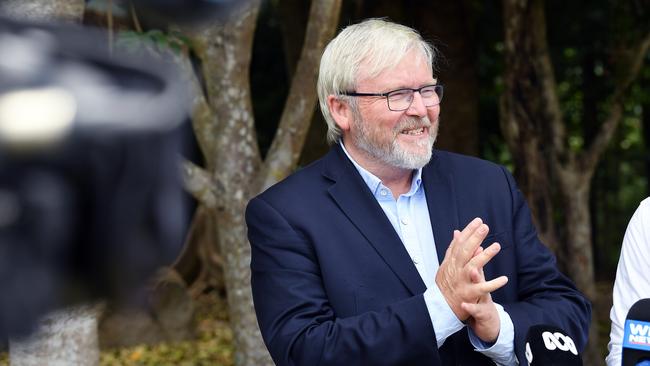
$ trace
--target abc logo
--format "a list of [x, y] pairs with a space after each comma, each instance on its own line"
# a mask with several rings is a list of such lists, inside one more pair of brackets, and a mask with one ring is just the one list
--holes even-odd
[[527, 360], [529, 365], [533, 362], [533, 357], [529, 342], [526, 342], [525, 347], [525, 356]]
[[552, 351], [556, 349], [563, 351], [569, 351], [575, 355], [579, 355], [577, 349], [573, 341], [570, 337], [558, 332], [552, 333], [548, 331], [542, 332], [542, 337], [545, 346], [548, 350]]

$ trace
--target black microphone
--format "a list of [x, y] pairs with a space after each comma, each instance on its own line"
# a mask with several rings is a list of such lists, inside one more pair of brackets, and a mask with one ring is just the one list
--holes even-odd
[[579, 354], [575, 343], [571, 337], [564, 331], [558, 327], [547, 325], [536, 325], [529, 328], [526, 339], [525, 348], [525, 355], [529, 366], [583, 366], [582, 359]]
[[650, 365], [650, 299], [646, 298], [637, 301], [630, 309], [627, 315], [624, 327], [624, 332], [622, 344], [622, 366], [634, 366], [647, 364]]

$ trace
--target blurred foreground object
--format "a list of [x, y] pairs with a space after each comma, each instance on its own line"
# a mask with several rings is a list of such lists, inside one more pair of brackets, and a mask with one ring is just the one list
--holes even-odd
[[0, 182], [0, 337], [19, 336], [31, 330], [40, 316], [54, 309], [102, 298], [128, 302], [157, 268], [172, 261], [180, 250], [186, 220], [179, 167], [181, 136], [179, 126], [187, 117], [187, 94], [176, 68], [159, 60], [115, 54], [110, 56], [103, 36], [83, 27], [25, 24], [0, 18]]

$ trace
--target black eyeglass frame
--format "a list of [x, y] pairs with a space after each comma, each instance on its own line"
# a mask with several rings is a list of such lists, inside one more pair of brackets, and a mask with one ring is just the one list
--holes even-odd
[[406, 91], [417, 92], [421, 94], [421, 90], [432, 87], [434, 88], [434, 92], [440, 97], [438, 103], [427, 106], [427, 105], [424, 106], [428, 108], [433, 107], [440, 104], [443, 98], [444, 89], [442, 84], [429, 84], [431, 85], [426, 85], [419, 88], [402, 88], [393, 90], [383, 93], [361, 93], [352, 91], [348, 92], [341, 92], [340, 95], [355, 97], [385, 97], [386, 99], [389, 110], [394, 111], [402, 111], [406, 110], [410, 107], [412, 103], [407, 107], [403, 109], [392, 109], [390, 103], [389, 96], [394, 93], [399, 92]]

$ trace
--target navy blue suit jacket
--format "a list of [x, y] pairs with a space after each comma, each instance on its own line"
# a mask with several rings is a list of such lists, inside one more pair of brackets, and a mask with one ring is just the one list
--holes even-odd
[[[250, 201], [246, 214], [249, 238], [252, 249], [252, 287], [257, 317], [264, 340], [277, 365], [494, 365], [488, 358], [474, 351], [465, 329], [453, 334], [438, 350], [435, 334], [423, 296], [426, 287], [394, 229], [357, 171], [337, 144], [325, 157], [302, 169]], [[554, 257], [538, 239], [528, 208], [511, 175], [503, 167], [478, 159], [435, 150], [431, 162], [423, 168], [422, 176], [438, 257], [442, 261], [455, 229], [462, 230], [474, 217], [480, 217], [491, 228], [483, 247], [497, 241], [503, 246], [501, 252], [484, 268], [486, 280], [505, 274], [509, 279], [507, 285], [492, 294], [494, 302], [503, 305], [513, 321], [515, 334], [515, 350], [520, 363], [524, 363], [524, 340], [529, 327], [538, 324], [555, 325], [567, 331], [581, 350], [585, 347], [592, 306], [557, 269]]]

